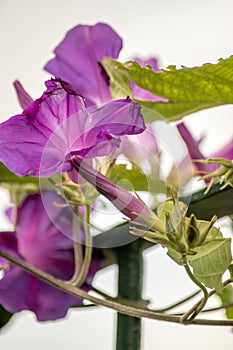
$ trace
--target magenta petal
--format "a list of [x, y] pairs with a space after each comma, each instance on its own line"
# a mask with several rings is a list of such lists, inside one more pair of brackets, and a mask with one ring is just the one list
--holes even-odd
[[22, 108], [25, 109], [33, 100], [29, 94], [25, 91], [22, 85], [19, 81], [16, 80], [14, 83], [14, 85], [17, 95], [19, 102]]
[[[24, 115], [17, 115], [0, 125], [0, 133], [1, 137], [0, 144], [0, 160], [14, 173], [19, 176], [23, 176], [30, 175], [35, 176], [39, 175], [40, 163], [44, 148], [47, 142], [47, 138], [38, 130], [34, 126], [32, 122]], [[46, 165], [49, 168], [58, 162], [60, 157], [58, 157], [55, 151], [52, 158], [47, 160]]]
[[[56, 277], [66, 280], [71, 278], [74, 270], [73, 251], [73, 241], [67, 237], [72, 237], [72, 216], [69, 208], [63, 208], [55, 206], [54, 203], [63, 204], [66, 202], [53, 191], [42, 191], [42, 197], [39, 195], [32, 195], [28, 196], [19, 209], [18, 214], [17, 227], [18, 249], [22, 257], [31, 264]], [[30, 218], [30, 225], [28, 225], [28, 218]]]
[[[103, 156], [107, 155], [111, 153], [118, 147], [119, 147], [120, 141], [120, 139], [115, 139], [111, 137], [110, 137], [105, 140], [101, 138], [100, 143], [96, 143], [88, 148], [84, 148], [80, 150], [74, 151], [71, 152], [70, 156], [75, 155], [82, 156], [80, 157], [90, 158]], [[76, 181], [76, 182], [80, 183], [77, 181]]]
[[[85, 106], [82, 98], [76, 95], [70, 95], [63, 89], [60, 83], [53, 81], [46, 82], [47, 87], [47, 91], [38, 99], [32, 102], [24, 111], [22, 115], [15, 116], [0, 125], [0, 159], [11, 171], [20, 176], [30, 175], [33, 176], [48, 176], [61, 171], [61, 167], [66, 155], [70, 150], [65, 131], [61, 128], [54, 135], [54, 131], [67, 119], [72, 115], [76, 114]], [[42, 156], [43, 159], [42, 170], [41, 167]], [[48, 144], [46, 152], [44, 147]]]
[[29, 282], [28, 280], [30, 275], [26, 274], [21, 268], [14, 266], [10, 268], [12, 269], [6, 271], [3, 278], [0, 281], [0, 303], [9, 311], [13, 313], [18, 312], [24, 309], [28, 309], [27, 299], [30, 295]]
[[153, 71], [155, 72], [159, 72], [160, 71], [158, 63], [158, 60], [155, 58], [154, 57], [152, 58], [143, 59], [143, 58], [136, 57], [131, 60], [136, 62], [141, 65], [140, 66], [144, 68], [148, 66], [149, 65], [151, 66]]
[[59, 172], [72, 170], [67, 157], [73, 152], [84, 156], [88, 153], [92, 156], [106, 155], [114, 150], [118, 142], [113, 140], [114, 135], [118, 136], [128, 134], [136, 134], [142, 132], [145, 128], [139, 105], [129, 99], [113, 101], [100, 107], [93, 106], [86, 109], [82, 98], [76, 94], [73, 90], [62, 82], [54, 81], [49, 81], [46, 83], [47, 89], [40, 99], [33, 101], [24, 111], [22, 115], [18, 115], [5, 122], [0, 125], [0, 159], [11, 171], [20, 176], [29, 175], [39, 177], [47, 177]]
[[211, 158], [226, 158], [230, 160], [233, 160], [233, 140], [229, 140], [231, 141], [228, 143], [216, 152], [208, 157]]
[[144, 121], [141, 112], [141, 106], [133, 101], [129, 99], [122, 99], [118, 100], [112, 101], [106, 104], [99, 108], [97, 107], [91, 107], [84, 113], [88, 113], [88, 117], [86, 117], [87, 127], [83, 130], [83, 134], [88, 136], [84, 136], [86, 141], [87, 137], [92, 138], [98, 129], [104, 129], [109, 133], [116, 136], [136, 134], [142, 133], [145, 128]]
[[152, 125], [148, 124], [146, 129], [140, 134], [136, 135], [132, 135], [128, 137], [124, 137], [122, 141], [121, 148], [122, 154], [123, 152], [126, 156], [128, 158], [132, 161], [138, 164], [146, 159], [150, 162], [152, 156], [156, 157], [158, 154], [158, 146], [157, 144], [156, 137], [153, 132]]
[[[54, 202], [58, 204], [64, 204], [64, 200], [54, 192], [50, 191], [43, 191], [41, 196], [38, 194], [28, 196], [27, 198], [21, 205], [18, 212], [17, 229], [17, 233], [7, 232], [0, 233], [0, 249], [24, 260], [28, 263], [62, 280], [67, 280], [72, 277], [74, 270], [74, 259], [73, 244], [72, 240], [67, 237], [71, 236], [72, 224], [72, 217], [69, 208], [63, 208], [55, 206]], [[40, 321], [54, 320], [65, 316], [69, 307], [81, 304], [82, 300], [61, 291], [56, 288], [45, 283], [14, 265], [8, 263], [6, 259], [0, 259], [0, 265], [4, 270], [4, 275], [0, 282], [0, 303], [10, 312], [18, 312], [22, 310], [32, 310]], [[90, 290], [90, 284], [96, 271], [102, 266], [103, 261], [103, 257], [100, 252], [94, 250], [91, 266], [86, 280], [82, 288], [86, 290]]]
[[9, 312], [15, 313], [24, 310], [28, 310], [33, 311], [36, 315], [38, 320], [41, 321], [53, 320], [61, 318], [65, 316], [69, 307], [82, 304], [82, 300], [67, 293], [61, 291], [54, 287], [49, 285], [35, 277], [23, 271], [21, 268], [15, 266], [6, 272], [0, 283], [0, 302]]
[[[188, 149], [189, 154], [191, 159], [193, 160], [204, 159], [206, 158], [200, 150], [199, 146], [199, 142], [196, 140], [194, 138], [184, 123], [183, 122], [177, 125], [178, 130]], [[195, 163], [195, 164], [199, 171], [200, 171], [201, 175], [205, 174], [206, 172], [210, 172], [214, 170], [215, 167], [214, 164], [210, 164], [198, 163], [199, 162]]]
[[31, 309], [36, 315], [38, 320], [41, 321], [54, 320], [65, 317], [69, 308], [72, 306], [82, 305], [83, 300], [79, 298], [64, 292], [37, 279], [34, 280], [37, 280], [32, 282], [36, 283], [33, 286], [31, 282], [31, 289], [32, 291], [34, 286], [35, 290], [36, 288], [34, 298], [34, 305], [32, 305]]
[[158, 174], [158, 147], [156, 137], [153, 132], [152, 125], [148, 123], [147, 127], [141, 134], [122, 137], [122, 141], [120, 147], [119, 153], [123, 153], [130, 161], [142, 169], [148, 175], [155, 178]]
[[72, 84], [79, 92], [82, 95], [93, 103], [96, 104], [107, 102], [111, 99], [109, 88], [109, 83], [105, 73], [99, 62], [100, 62], [106, 57], [117, 58], [122, 46], [122, 40], [111, 27], [103, 23], [99, 23], [93, 26], [83, 25], [79, 25], [70, 30], [62, 42], [54, 49], [55, 57], [46, 64], [45, 69], [52, 74]]
[[70, 134], [69, 132], [70, 143], [72, 146], [72, 150], [70, 153], [82, 156], [91, 157], [106, 155], [112, 152], [119, 144], [119, 140], [113, 139], [112, 135], [116, 136], [136, 134], [141, 133], [145, 128], [140, 105], [129, 99], [123, 99], [109, 102], [101, 107], [97, 107], [93, 106], [79, 113], [77, 120], [69, 119], [75, 125], [73, 128], [69, 126]]
[[[9, 254], [19, 257], [18, 252], [17, 254], [18, 246], [17, 239], [15, 233], [13, 232], [0, 232], [0, 249]], [[0, 268], [3, 268], [8, 265], [8, 261], [5, 259], [1, 257], [0, 258]]]

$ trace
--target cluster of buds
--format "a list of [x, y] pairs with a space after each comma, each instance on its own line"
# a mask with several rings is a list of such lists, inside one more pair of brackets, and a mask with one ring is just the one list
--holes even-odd
[[[174, 198], [172, 200], [167, 201], [164, 203], [160, 204], [157, 210], [156, 220], [154, 222], [150, 222], [150, 228], [147, 232], [142, 229], [134, 228], [131, 229], [131, 233], [139, 236], [155, 244], [160, 244], [168, 249], [176, 252], [179, 254], [180, 262], [181, 264], [183, 258], [188, 255], [192, 255], [196, 254], [195, 249], [196, 248], [207, 243], [218, 236], [219, 230], [212, 226], [218, 218], [215, 216], [209, 221], [198, 220], [193, 213], [190, 217], [186, 217], [187, 207], [185, 203], [181, 202]], [[148, 226], [148, 218], [144, 221]]]
[[213, 184], [219, 181], [220, 185], [222, 185], [221, 189], [223, 189], [228, 186], [229, 186], [233, 187], [233, 162], [230, 160], [222, 158], [214, 158], [216, 159], [198, 160], [198, 162], [209, 164], [215, 164], [220, 166], [217, 169], [212, 172], [207, 174], [202, 177], [203, 180], [210, 179], [211, 179], [210, 183], [205, 193], [208, 193]]

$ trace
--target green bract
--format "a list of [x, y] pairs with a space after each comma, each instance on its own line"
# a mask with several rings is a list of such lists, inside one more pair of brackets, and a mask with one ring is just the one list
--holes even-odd
[[226, 315], [228, 319], [233, 319], [233, 289], [232, 285], [229, 285], [225, 287], [222, 292], [219, 296], [222, 302], [223, 306], [227, 307], [226, 308]]
[[168, 201], [160, 205], [157, 210], [158, 218], [154, 225], [152, 223], [149, 231], [143, 232], [143, 230], [133, 229], [132, 233], [139, 235], [150, 242], [160, 244], [168, 249], [168, 255], [177, 263], [181, 265], [189, 264], [192, 268], [194, 277], [207, 287], [214, 288], [219, 292], [222, 290], [222, 276], [229, 267], [231, 262], [231, 258], [230, 239], [223, 237], [219, 229], [213, 226], [217, 218], [214, 216], [211, 221], [198, 220], [193, 214], [189, 217], [184, 216], [188, 207], [182, 202], [178, 202], [174, 197], [173, 200]]

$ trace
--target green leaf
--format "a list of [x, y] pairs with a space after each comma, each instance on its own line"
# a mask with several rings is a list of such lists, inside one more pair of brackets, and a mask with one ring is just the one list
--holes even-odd
[[141, 172], [139, 168], [127, 169], [127, 166], [123, 164], [119, 164], [113, 166], [111, 170], [110, 178], [113, 182], [117, 183], [122, 187], [130, 191], [134, 190], [137, 191], [148, 191], [152, 193], [166, 193], [166, 187], [163, 181], [156, 179], [152, 179]]
[[173, 66], [171, 66], [161, 72], [156, 73], [152, 71], [151, 67], [143, 68], [136, 62], [127, 62], [123, 64], [109, 58], [104, 59], [103, 65], [110, 77], [111, 81], [113, 96], [115, 98], [120, 95], [120, 90], [122, 98], [130, 94], [130, 81], [132, 81], [137, 85], [142, 88], [149, 91], [155, 95], [165, 98], [170, 101], [166, 103], [160, 102], [142, 101], [136, 100], [144, 106], [152, 109], [165, 118], [170, 121], [178, 120], [187, 115], [207, 108], [233, 103], [233, 56], [226, 59], [220, 59], [217, 64], [212, 64], [208, 63], [198, 67], [189, 68], [185, 67], [177, 69]]
[[231, 264], [228, 269], [230, 273], [230, 278], [233, 279], [233, 264]]
[[[127, 76], [128, 75], [126, 75], [119, 71], [119, 64], [121, 65], [120, 63], [111, 59], [107, 58], [102, 62], [102, 63], [110, 78], [111, 84], [110, 83], [110, 88], [113, 99], [115, 99], [126, 98], [127, 96], [132, 97], [132, 91], [130, 87], [130, 82]], [[124, 68], [123, 64], [122, 67]]]
[[[223, 290], [221, 294], [219, 294], [219, 296], [221, 300], [223, 305], [226, 304], [233, 304], [233, 289], [232, 285], [227, 285]], [[231, 306], [226, 308], [226, 315], [228, 319], [233, 319], [233, 305]]]
[[0, 330], [8, 323], [13, 315], [11, 313], [4, 309], [2, 305], [0, 305]]
[[0, 163], [0, 183], [22, 183], [20, 184], [30, 183], [39, 184], [39, 179], [37, 178], [27, 176], [23, 177], [19, 177], [10, 171], [4, 164]]
[[232, 259], [231, 254], [230, 239], [221, 238], [223, 239], [216, 239], [206, 244], [196, 248], [193, 250], [197, 253], [194, 255], [188, 255], [187, 258], [188, 261], [192, 267], [194, 276], [200, 281], [207, 287], [211, 288], [215, 288], [220, 293], [222, 289], [222, 277], [223, 273], [227, 270], [230, 265]]
[[178, 200], [175, 204], [173, 200], [167, 200], [159, 205], [157, 208], [157, 215], [160, 217], [165, 219], [166, 215], [164, 214], [169, 213], [171, 217], [176, 216], [179, 220], [183, 217], [187, 210], [187, 205], [183, 202], [179, 202]]

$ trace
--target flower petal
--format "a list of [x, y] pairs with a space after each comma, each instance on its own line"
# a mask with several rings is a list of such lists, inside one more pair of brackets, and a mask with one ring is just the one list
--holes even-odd
[[226, 158], [230, 160], [233, 160], [233, 140], [230, 140], [228, 143], [216, 152], [215, 153], [210, 155], [209, 158]]
[[136, 134], [142, 132], [145, 128], [139, 105], [129, 99], [113, 101], [100, 107], [93, 106], [87, 109], [85, 108], [83, 99], [62, 82], [56, 81], [49, 81], [46, 83], [47, 89], [40, 99], [34, 100], [24, 111], [22, 115], [18, 115], [5, 122], [0, 125], [0, 159], [11, 171], [20, 176], [30, 175], [33, 176], [47, 177], [59, 172], [71, 170], [70, 164], [67, 159], [68, 155], [73, 152], [84, 153], [84, 155], [96, 147], [96, 154], [92, 150], [91, 156], [95, 156], [104, 155], [115, 149], [118, 141], [106, 143], [106, 140], [113, 140], [110, 134], [118, 136], [126, 134]]
[[111, 99], [109, 88], [109, 80], [100, 63], [105, 57], [117, 58], [122, 46], [122, 40], [111, 27], [103, 23], [99, 23], [93, 26], [83, 25], [79, 25], [70, 30], [62, 42], [54, 49], [55, 57], [46, 64], [45, 69], [52, 74], [72, 84], [79, 92], [82, 95], [93, 103], [96, 104], [107, 102]]
[[[9, 254], [19, 257], [17, 250], [18, 245], [16, 236], [14, 232], [0, 232], [0, 249], [8, 253]], [[8, 261], [4, 258], [0, 257], [0, 268], [3, 268], [8, 265]]]
[[[19, 208], [16, 233], [8, 232], [0, 233], [0, 249], [5, 251], [50, 274], [62, 280], [67, 280], [72, 277], [74, 270], [74, 262], [73, 241], [67, 236], [72, 234], [72, 218], [70, 209], [54, 206], [54, 202], [60, 204], [64, 204], [64, 200], [54, 192], [50, 191], [43, 191], [41, 196], [38, 194], [28, 196]], [[0, 303], [10, 312], [18, 312], [22, 310], [32, 310], [40, 321], [54, 320], [65, 316], [69, 307], [76, 305], [82, 304], [82, 300], [45, 283], [17, 266], [8, 263], [7, 259], [0, 259], [0, 266], [4, 268], [4, 275], [0, 282]], [[95, 273], [103, 266], [104, 258], [100, 251], [94, 249], [91, 265], [85, 282], [82, 287], [86, 291], [90, 290], [90, 285]]]
[[[93, 106], [79, 113], [79, 118], [78, 122], [79, 126], [79, 133], [80, 137], [76, 145], [73, 141], [73, 147], [78, 149], [87, 148], [87, 146], [99, 143], [101, 138], [101, 132], [104, 142], [106, 139], [106, 132], [112, 135], [119, 136], [123, 135], [140, 134], [145, 128], [144, 121], [141, 112], [141, 106], [130, 99], [123, 99], [109, 102], [101, 107], [95, 107]], [[73, 135], [72, 140], [76, 140]]]
[[[53, 191], [43, 191], [41, 197], [39, 194], [31, 195], [23, 202], [18, 211], [17, 227], [18, 249], [21, 255], [26, 261], [48, 273], [52, 274], [55, 277], [67, 280], [73, 276], [74, 267], [72, 233], [72, 214], [69, 208], [62, 208], [54, 205], [54, 203], [64, 205], [65, 201]], [[27, 224], [30, 217], [30, 225]]]
[[20, 268], [14, 265], [10, 270], [6, 271], [4, 276], [0, 281], [0, 302], [9, 312], [15, 313], [24, 310], [29, 310], [35, 313], [39, 321], [55, 320], [65, 316], [69, 307], [82, 304], [82, 300], [64, 292], [44, 282], [24, 271]]
[[[61, 171], [61, 165], [66, 155], [69, 151], [69, 144], [67, 140], [66, 130], [59, 128], [59, 132], [53, 133], [64, 121], [72, 115], [79, 112], [85, 105], [81, 97], [69, 94], [64, 90], [59, 82], [50, 81], [46, 83], [47, 89], [42, 97], [32, 102], [24, 111], [21, 115], [17, 115], [0, 125], [0, 159], [11, 171], [20, 176], [30, 175], [33, 176], [39, 176], [40, 172], [41, 162], [43, 155], [43, 165], [45, 173], [42, 168], [41, 176], [49, 176], [57, 172]], [[44, 148], [50, 139], [46, 154], [44, 154]]]
[[22, 108], [25, 109], [33, 100], [30, 96], [25, 90], [20, 82], [16, 80], [14, 83], [14, 85], [17, 95], [19, 102]]
[[154, 136], [152, 125], [148, 124], [146, 129], [140, 134], [136, 135], [132, 135], [123, 137], [120, 147], [119, 154], [122, 153], [133, 163], [139, 167], [148, 175], [154, 178], [158, 177], [158, 169], [159, 171], [158, 163], [158, 159], [159, 155], [158, 151], [158, 147], [155, 135]]
[[[199, 142], [196, 140], [194, 138], [184, 123], [182, 122], [177, 125], [178, 130], [188, 149], [191, 160], [204, 159], [206, 158], [200, 150]], [[214, 170], [214, 168], [213, 164], [206, 164], [197, 162], [195, 165], [201, 174], [208, 172], [210, 172]]]

